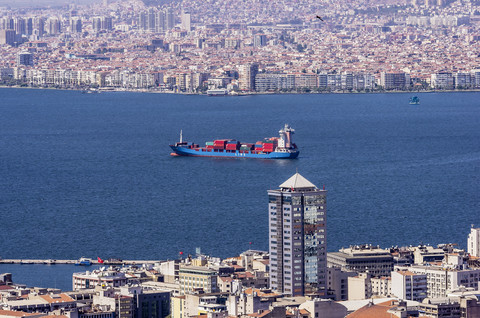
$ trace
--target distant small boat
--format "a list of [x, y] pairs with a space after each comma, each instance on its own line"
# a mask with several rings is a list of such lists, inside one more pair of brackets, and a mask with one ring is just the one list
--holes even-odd
[[412, 105], [419, 105], [420, 103], [420, 101], [418, 97], [416, 96], [414, 96], [410, 98], [409, 104]]
[[92, 88], [89, 88], [84, 90], [83, 89], [82, 93], [92, 94], [93, 93], [99, 93], [100, 91], [96, 89]]
[[87, 258], [83, 257], [79, 259], [75, 264], [77, 266], [88, 266], [92, 265], [92, 260], [89, 258]]

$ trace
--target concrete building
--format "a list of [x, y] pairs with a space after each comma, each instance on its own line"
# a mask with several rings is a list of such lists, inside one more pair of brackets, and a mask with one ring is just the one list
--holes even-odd
[[164, 282], [169, 283], [174, 283], [178, 281], [179, 280], [179, 276], [180, 260], [171, 260], [173, 261], [169, 261], [163, 262], [158, 266], [156, 268], [164, 277]]
[[[181, 298], [174, 301], [174, 308], [173, 317], [193, 317], [199, 315], [217, 312], [227, 312], [226, 300], [228, 296], [227, 294], [217, 293], [195, 293], [193, 294], [186, 294], [183, 299]], [[183, 308], [178, 307], [183, 303]]]
[[[450, 254], [447, 259], [442, 265], [434, 265], [430, 264], [426, 265], [400, 266], [394, 268], [397, 270], [407, 271], [416, 274], [426, 275], [427, 279], [427, 297], [434, 298], [446, 297], [449, 292], [454, 291], [462, 287], [478, 289], [480, 276], [480, 269], [469, 269], [466, 264], [463, 264], [463, 256]], [[392, 293], [394, 287], [392, 285]]]
[[241, 90], [252, 91], [250, 90], [255, 90], [255, 78], [258, 72], [258, 67], [259, 67], [257, 63], [254, 63], [250, 64], [245, 64], [240, 66], [239, 69], [239, 87]]
[[298, 309], [305, 309], [310, 313], [309, 317], [314, 318], [342, 318], [346, 316], [347, 312], [347, 308], [340, 304], [331, 300], [322, 299], [318, 299], [308, 300], [300, 305]]
[[114, 311], [116, 317], [133, 318], [153, 317], [162, 318], [170, 315], [170, 291], [164, 291], [154, 290], [137, 285], [133, 285], [131, 286], [123, 286], [118, 289], [98, 286], [96, 289], [97, 293], [93, 298], [93, 305], [97, 308]]
[[472, 75], [470, 73], [466, 73], [458, 72], [454, 74], [454, 84], [455, 88], [460, 88], [460, 89], [464, 88], [468, 88], [472, 87], [474, 83], [474, 79], [472, 79]]
[[17, 55], [16, 62], [17, 66], [25, 65], [26, 66], [33, 66], [34, 64], [33, 57], [35, 56], [31, 53], [27, 52], [19, 52]]
[[372, 297], [387, 297], [391, 295], [391, 277], [383, 276], [381, 277], [372, 277], [371, 279]]
[[76, 304], [75, 300], [68, 295], [64, 293], [58, 294], [52, 294], [40, 295], [36, 293], [31, 293], [25, 296], [27, 297], [21, 299], [13, 298], [14, 299], [6, 298], [2, 299], [4, 305], [4, 309], [17, 311], [30, 312], [28, 313], [37, 312], [50, 312], [54, 310], [64, 309], [65, 310], [76, 308], [77, 304]]
[[186, 31], [189, 32], [192, 30], [191, 25], [191, 14], [188, 12], [182, 10], [181, 17], [181, 28]]
[[291, 296], [298, 296], [313, 293], [321, 297], [327, 297], [326, 270], [326, 199], [327, 191], [319, 189], [313, 184], [298, 173], [297, 173], [280, 185], [280, 190], [268, 190], [269, 228], [270, 276], [270, 285], [273, 290]]
[[381, 249], [377, 246], [367, 245], [356, 245], [349, 248], [343, 248], [338, 252], [332, 252], [327, 254], [327, 263], [329, 267], [338, 267], [345, 271], [348, 271], [362, 273], [368, 273], [375, 277], [384, 276], [389, 276], [393, 268], [393, 257], [388, 250]]
[[367, 299], [372, 297], [371, 279], [371, 275], [367, 273], [360, 273], [358, 276], [348, 277], [348, 300], [360, 300]]
[[480, 228], [474, 228], [472, 224], [472, 226], [471, 231], [468, 237], [467, 247], [467, 251], [471, 256], [480, 257]]
[[445, 253], [449, 251], [439, 247], [436, 248], [432, 246], [428, 245], [420, 245], [413, 248], [414, 264], [421, 265], [427, 263], [438, 261], [442, 261], [445, 257]]
[[348, 300], [348, 278], [358, 275], [356, 272], [346, 272], [341, 270], [341, 268], [335, 267], [327, 267], [327, 274], [328, 290], [327, 288], [328, 297], [336, 301], [343, 301]]
[[184, 293], [191, 293], [195, 290], [202, 290], [206, 293], [214, 293], [218, 291], [217, 281], [218, 275], [217, 271], [208, 268], [203, 266], [180, 266], [179, 271], [179, 280], [181, 287], [181, 291]]
[[405, 269], [400, 271], [394, 271], [391, 276], [392, 280], [392, 294], [397, 297], [401, 299], [407, 300], [422, 301], [427, 295], [427, 274], [414, 273]]
[[254, 36], [253, 43], [254, 47], [261, 47], [267, 45], [267, 38], [265, 34], [257, 34]]
[[274, 302], [281, 297], [281, 295], [274, 293], [269, 290], [264, 290], [249, 288], [240, 293], [234, 294], [229, 296], [226, 302], [228, 313], [231, 316], [237, 316], [246, 315], [268, 310], [272, 304]]
[[125, 274], [121, 272], [112, 270], [96, 270], [89, 272], [74, 273], [72, 276], [73, 282], [73, 290], [86, 289], [93, 289], [97, 286], [102, 286], [119, 287], [125, 285], [127, 282], [127, 278]]
[[471, 75], [471, 76], [473, 83], [472, 83], [475, 88], [476, 88], [480, 87], [480, 69], [474, 69], [470, 71]]
[[317, 76], [317, 74], [313, 73], [296, 73], [295, 76], [295, 88], [314, 88], [318, 87]]
[[261, 92], [268, 91], [274, 91], [283, 89], [290, 90], [295, 88], [295, 77], [292, 73], [291, 75], [287, 74], [262, 73], [261, 73], [256, 75], [255, 80], [255, 86], [256, 90]]
[[418, 309], [423, 315], [427, 317], [442, 318], [461, 317], [461, 311], [460, 306], [459, 299], [453, 299], [449, 297], [445, 297], [443, 298], [437, 298], [433, 299], [429, 298], [424, 299], [422, 303], [419, 304]]
[[381, 73], [380, 82], [380, 86], [387, 90], [397, 89], [401, 90], [406, 88], [410, 86], [410, 75], [406, 73], [389, 73], [383, 72]]
[[453, 89], [454, 87], [454, 78], [452, 73], [448, 72], [440, 72], [431, 75], [431, 86], [432, 88], [443, 89]]
[[83, 31], [82, 20], [80, 17], [74, 17], [70, 19], [70, 30], [68, 30], [72, 33], [80, 33]]
[[15, 31], [12, 29], [3, 29], [5, 30], [0, 30], [0, 44], [4, 44], [13, 45], [15, 42]]
[[47, 19], [45, 24], [46, 32], [50, 35], [57, 35], [62, 32], [61, 22], [59, 18], [53, 17], [51, 17]]

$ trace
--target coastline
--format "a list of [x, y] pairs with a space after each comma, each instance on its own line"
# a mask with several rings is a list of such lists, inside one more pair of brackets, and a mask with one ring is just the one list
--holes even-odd
[[36, 87], [16, 85], [11, 86], [5, 85], [0, 85], [1, 90], [10, 88], [17, 89], [51, 90], [70, 91], [77, 91], [87, 93], [109, 93], [107, 92], [115, 93], [119, 92], [140, 93], [165, 94], [186, 95], [193, 95], [213, 97], [233, 97], [240, 96], [263, 95], [300, 95], [323, 94], [384, 94], [397, 93], [422, 94], [431, 93], [480, 92], [480, 88], [479, 88], [444, 90], [419, 90], [415, 91], [401, 90], [386, 90], [364, 91], [326, 91], [318, 92], [320, 91], [300, 92], [296, 91], [280, 92], [257, 92], [253, 91], [247, 92], [236, 92], [232, 94], [211, 96], [205, 93], [180, 92], [176, 92], [172, 90], [140, 89], [110, 88], [88, 88], [84, 89], [68, 88], [42, 87]]

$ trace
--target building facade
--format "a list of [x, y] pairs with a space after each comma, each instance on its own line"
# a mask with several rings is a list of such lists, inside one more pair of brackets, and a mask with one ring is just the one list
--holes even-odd
[[[480, 276], [480, 269], [471, 269], [453, 268], [448, 266], [424, 265], [416, 265], [408, 267], [399, 266], [397, 270], [413, 272], [416, 275], [426, 275], [427, 293], [427, 298], [435, 298], [446, 297], [449, 292], [456, 290], [462, 287], [478, 289], [478, 284]], [[392, 294], [394, 289], [392, 282]]]
[[281, 185], [279, 190], [268, 190], [269, 202], [268, 206], [269, 214], [269, 241], [270, 263], [270, 285], [273, 290], [287, 295], [296, 296], [313, 293], [321, 297], [326, 297], [326, 197], [327, 191], [319, 189], [313, 184], [302, 176], [298, 172]]
[[75, 273], [72, 275], [73, 285], [73, 290], [88, 289], [93, 289], [97, 286], [104, 286], [117, 287], [124, 286], [127, 282], [127, 278], [125, 274], [121, 272], [110, 270], [96, 270], [91, 272], [85, 272]]
[[32, 53], [26, 52], [19, 52], [17, 55], [17, 57], [16, 62], [17, 66], [25, 65], [26, 66], [33, 66], [34, 64], [34, 57]]
[[381, 249], [377, 246], [367, 245], [357, 245], [347, 248], [343, 248], [338, 252], [334, 252], [328, 253], [328, 266], [341, 268], [341, 270], [362, 273], [368, 273], [375, 277], [385, 276], [389, 276], [393, 268], [393, 257], [388, 250]]
[[414, 273], [407, 270], [401, 270], [392, 272], [392, 294], [395, 296], [405, 300], [422, 301], [427, 295], [427, 274], [418, 273]]
[[471, 256], [480, 257], [480, 228], [474, 228], [472, 225], [471, 231], [468, 237], [468, 245], [467, 250], [468, 252]]
[[381, 74], [380, 81], [380, 85], [384, 87], [383, 88], [387, 90], [398, 89], [404, 89], [410, 86], [410, 75], [406, 73], [388, 73], [382, 72]]
[[217, 278], [218, 280], [218, 272], [212, 269], [202, 266], [180, 266], [179, 271], [179, 280], [182, 293], [190, 293], [198, 289], [202, 289], [206, 293], [214, 293], [218, 291]]
[[251, 90], [255, 90], [255, 78], [258, 72], [259, 65], [256, 63], [252, 63], [254, 64], [249, 64], [241, 65], [239, 68], [239, 87], [241, 90], [245, 90], [249, 91]]

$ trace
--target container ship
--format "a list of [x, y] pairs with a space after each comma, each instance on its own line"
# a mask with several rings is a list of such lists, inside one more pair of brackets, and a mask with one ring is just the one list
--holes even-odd
[[296, 131], [286, 124], [284, 128], [279, 131], [279, 137], [266, 138], [262, 141], [258, 141], [255, 143], [245, 143], [232, 139], [222, 139], [206, 142], [204, 147], [194, 143], [183, 141], [182, 132], [180, 134], [180, 141], [170, 146], [173, 151], [170, 155], [175, 156], [195, 156], [218, 157], [250, 158], [269, 159], [294, 159], [298, 157], [299, 151], [296, 145], [292, 140], [292, 135]]

